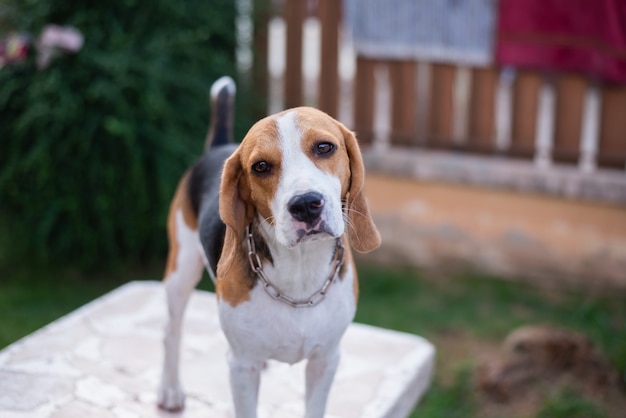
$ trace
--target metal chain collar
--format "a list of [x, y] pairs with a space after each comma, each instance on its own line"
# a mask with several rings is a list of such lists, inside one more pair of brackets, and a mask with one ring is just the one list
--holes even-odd
[[251, 268], [255, 272], [262, 283], [265, 291], [269, 296], [294, 308], [301, 308], [314, 307], [323, 301], [329, 288], [335, 279], [344, 262], [344, 247], [341, 238], [336, 238], [336, 246], [334, 256], [331, 262], [334, 266], [330, 275], [318, 290], [306, 299], [293, 299], [283, 294], [280, 289], [270, 282], [263, 271], [261, 259], [257, 253], [252, 231], [249, 224], [246, 229], [248, 250], [248, 257]]

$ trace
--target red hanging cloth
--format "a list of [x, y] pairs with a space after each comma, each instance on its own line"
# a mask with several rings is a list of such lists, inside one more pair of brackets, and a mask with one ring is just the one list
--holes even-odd
[[619, 83], [626, 83], [626, 0], [500, 0], [496, 53], [496, 62], [500, 65], [504, 65], [553, 71], [571, 71], [582, 72], [593, 77]]

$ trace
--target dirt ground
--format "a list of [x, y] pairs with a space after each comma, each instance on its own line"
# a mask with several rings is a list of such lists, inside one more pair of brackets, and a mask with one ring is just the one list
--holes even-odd
[[383, 247], [372, 255], [380, 261], [402, 262], [422, 267], [457, 266], [507, 278], [529, 280], [548, 285], [563, 285], [593, 289], [626, 288], [626, 207], [615, 206], [473, 187], [420, 181], [368, 173], [366, 181], [366, 191], [374, 217], [383, 237]]

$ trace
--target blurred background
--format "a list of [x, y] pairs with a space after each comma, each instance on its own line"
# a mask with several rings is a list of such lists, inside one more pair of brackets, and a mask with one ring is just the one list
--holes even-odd
[[455, 416], [445, 405], [460, 405], [461, 416], [578, 416], [615, 416], [626, 407], [622, 389], [576, 404], [585, 388], [568, 388], [514, 407], [487, 404], [474, 397], [473, 369], [487, 357], [496, 355], [500, 341], [517, 326], [541, 322], [566, 327], [589, 334], [614, 368], [620, 388], [626, 377], [626, 143], [626, 3], [618, 0], [405, 0], [185, 0], [116, 0], [94, 5], [52, 0], [0, 0], [0, 319], [0, 347], [127, 280], [160, 278], [167, 248], [165, 222], [168, 205], [180, 175], [200, 155], [210, 116], [208, 95], [212, 82], [225, 73], [238, 81], [236, 136], [241, 139], [254, 121], [267, 114], [298, 105], [316, 105], [357, 132], [368, 170], [367, 193], [384, 242], [380, 250], [360, 259], [363, 288], [358, 320], [426, 336], [437, 344], [441, 365], [431, 394], [425, 400], [426, 416]]

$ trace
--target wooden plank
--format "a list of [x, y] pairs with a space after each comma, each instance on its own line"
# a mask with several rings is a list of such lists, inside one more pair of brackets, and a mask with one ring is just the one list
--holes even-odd
[[338, 69], [339, 28], [340, 22], [341, 2], [334, 0], [319, 0], [318, 11], [321, 28], [321, 62], [318, 98], [318, 107], [333, 117], [337, 117], [338, 109], [339, 80]]
[[469, 133], [468, 144], [470, 148], [480, 152], [491, 152], [495, 150], [494, 136], [495, 122], [495, 106], [496, 92], [499, 74], [497, 70], [493, 68], [474, 68], [473, 71], [470, 99], [469, 112]]
[[554, 161], [565, 163], [577, 163], [579, 158], [581, 139], [581, 131], [583, 116], [583, 109], [586, 91], [588, 86], [586, 78], [577, 74], [561, 73], [556, 78], [554, 82], [556, 93], [555, 126], [554, 146], [552, 154]]
[[458, 148], [466, 148], [467, 146], [469, 131], [469, 113], [472, 78], [472, 71], [468, 66], [460, 65], [456, 66], [453, 85], [453, 108], [452, 137], [454, 146]]
[[511, 142], [510, 153], [514, 155], [530, 158], [534, 156], [535, 142], [535, 136], [537, 119], [538, 99], [542, 81], [541, 75], [537, 72], [531, 71], [520, 71], [515, 79], [513, 89], [514, 94], [513, 101], [512, 135]]
[[284, 13], [286, 25], [286, 56], [285, 79], [285, 94], [284, 99], [285, 107], [288, 108], [303, 105], [302, 71], [303, 27], [307, 4], [306, 0], [291, 0], [284, 3]]
[[391, 88], [392, 99], [391, 104], [391, 125], [390, 140], [393, 145], [399, 145], [410, 146], [415, 144], [416, 139], [416, 64], [412, 61], [390, 61], [388, 65]]
[[495, 148], [495, 153], [508, 153], [511, 146], [513, 109], [513, 88], [516, 75], [515, 69], [508, 67], [500, 68], [496, 89], [496, 97], [494, 106], [495, 120], [494, 134]]
[[448, 147], [452, 145], [453, 127], [453, 122], [454, 80], [456, 68], [454, 66], [446, 64], [432, 64], [431, 69], [431, 82], [429, 96], [430, 101], [427, 132], [428, 145]]
[[597, 156], [599, 140], [599, 129], [600, 123], [601, 101], [600, 90], [598, 84], [594, 82], [590, 84], [585, 94], [585, 100], [583, 110], [583, 116], [581, 132], [580, 157], [578, 163], [579, 170], [584, 173], [593, 173], [597, 167]]
[[375, 95], [375, 70], [376, 64], [375, 60], [370, 59], [358, 56], [356, 62], [356, 72], [354, 89], [354, 128], [360, 143], [364, 145], [372, 144], [373, 140], [374, 105]]
[[254, 21], [253, 38], [253, 47], [252, 88], [255, 99], [248, 101], [252, 111], [254, 119], [259, 119], [267, 115], [267, 99], [269, 96], [269, 84], [268, 61], [269, 44], [268, 29], [269, 21], [271, 13], [270, 3], [265, 0], [254, 0], [253, 5], [253, 17]]
[[606, 167], [617, 168], [624, 170], [626, 166], [626, 86], [622, 85], [607, 85], [602, 87], [602, 100], [601, 109], [598, 162], [600, 166]]
[[544, 78], [539, 91], [535, 136], [535, 145], [534, 162], [537, 167], [541, 169], [549, 168], [553, 162], [554, 134], [556, 102], [556, 90], [554, 86], [554, 82], [552, 78]]

